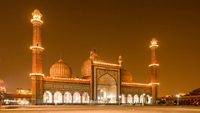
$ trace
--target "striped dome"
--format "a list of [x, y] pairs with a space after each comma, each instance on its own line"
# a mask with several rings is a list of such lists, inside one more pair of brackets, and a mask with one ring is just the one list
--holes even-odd
[[58, 61], [51, 66], [50, 71], [50, 77], [61, 78], [70, 78], [71, 76], [71, 72], [72, 74], [71, 68], [67, 65], [65, 63], [62, 59], [59, 59]]

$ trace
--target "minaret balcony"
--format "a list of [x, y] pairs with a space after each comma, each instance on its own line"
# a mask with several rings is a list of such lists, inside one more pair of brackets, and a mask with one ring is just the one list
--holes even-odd
[[150, 64], [149, 67], [158, 66], [160, 65], [158, 64]]
[[151, 45], [149, 46], [150, 48], [155, 47], [159, 47], [159, 45]]
[[40, 46], [30, 46], [31, 51], [32, 50], [35, 49], [39, 49], [44, 50], [44, 48]]

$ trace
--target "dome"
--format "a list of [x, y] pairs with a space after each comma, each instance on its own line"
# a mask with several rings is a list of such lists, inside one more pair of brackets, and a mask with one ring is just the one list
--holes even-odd
[[190, 91], [190, 95], [200, 95], [200, 88], [196, 88], [198, 89], [194, 89], [191, 93]]
[[91, 78], [92, 70], [91, 68], [92, 64], [92, 60], [99, 61], [100, 61], [100, 58], [97, 54], [95, 49], [90, 52], [90, 57], [84, 61], [82, 66], [81, 69], [81, 74], [83, 78], [90, 79]]
[[133, 82], [133, 77], [132, 73], [124, 69], [122, 69], [121, 76], [122, 83], [123, 82], [130, 82], [128, 83]]
[[85, 60], [82, 66], [81, 70], [81, 74], [83, 77], [84, 78], [90, 78], [91, 76], [92, 71], [91, 73], [92, 69], [91, 71], [92, 60], [90, 59], [86, 59], [88, 60]]
[[72, 73], [71, 69], [67, 64], [66, 66], [65, 62], [61, 59], [59, 60], [51, 66], [50, 71], [50, 77], [63, 78], [70, 78], [71, 77], [71, 73]]

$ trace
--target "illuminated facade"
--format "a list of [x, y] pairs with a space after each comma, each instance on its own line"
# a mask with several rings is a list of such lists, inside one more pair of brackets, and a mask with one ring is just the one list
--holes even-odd
[[[32, 104], [86, 104], [90, 103], [105, 104], [140, 104], [138, 103], [147, 104], [152, 104], [152, 97], [153, 89], [157, 81], [153, 80], [147, 84], [143, 83], [139, 83], [133, 82], [133, 75], [128, 71], [124, 68], [122, 56], [119, 56], [117, 63], [110, 63], [106, 62], [100, 58], [96, 51], [97, 50], [92, 50], [89, 56], [83, 63], [81, 70], [81, 78], [72, 78], [72, 71], [70, 67], [61, 58], [51, 66], [49, 75], [44, 75], [42, 69], [42, 53], [44, 49], [42, 46], [42, 42], [40, 29], [43, 23], [41, 18], [42, 14], [37, 9], [32, 13], [33, 17], [30, 22], [33, 24], [33, 44], [30, 48], [32, 51], [32, 72], [30, 76], [32, 80]], [[150, 67], [154, 66], [158, 62], [152, 62]]]

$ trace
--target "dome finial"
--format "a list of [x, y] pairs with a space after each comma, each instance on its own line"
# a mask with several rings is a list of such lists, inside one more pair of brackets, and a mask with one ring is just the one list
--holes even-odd
[[118, 58], [118, 62], [120, 66], [122, 66], [123, 60], [122, 56], [120, 55]]
[[94, 60], [98, 55], [97, 55], [95, 47], [94, 49], [90, 51], [90, 59]]
[[59, 62], [64, 62], [63, 58], [61, 56], [58, 61]]
[[62, 53], [60, 53], [59, 61], [63, 61], [64, 62]]

